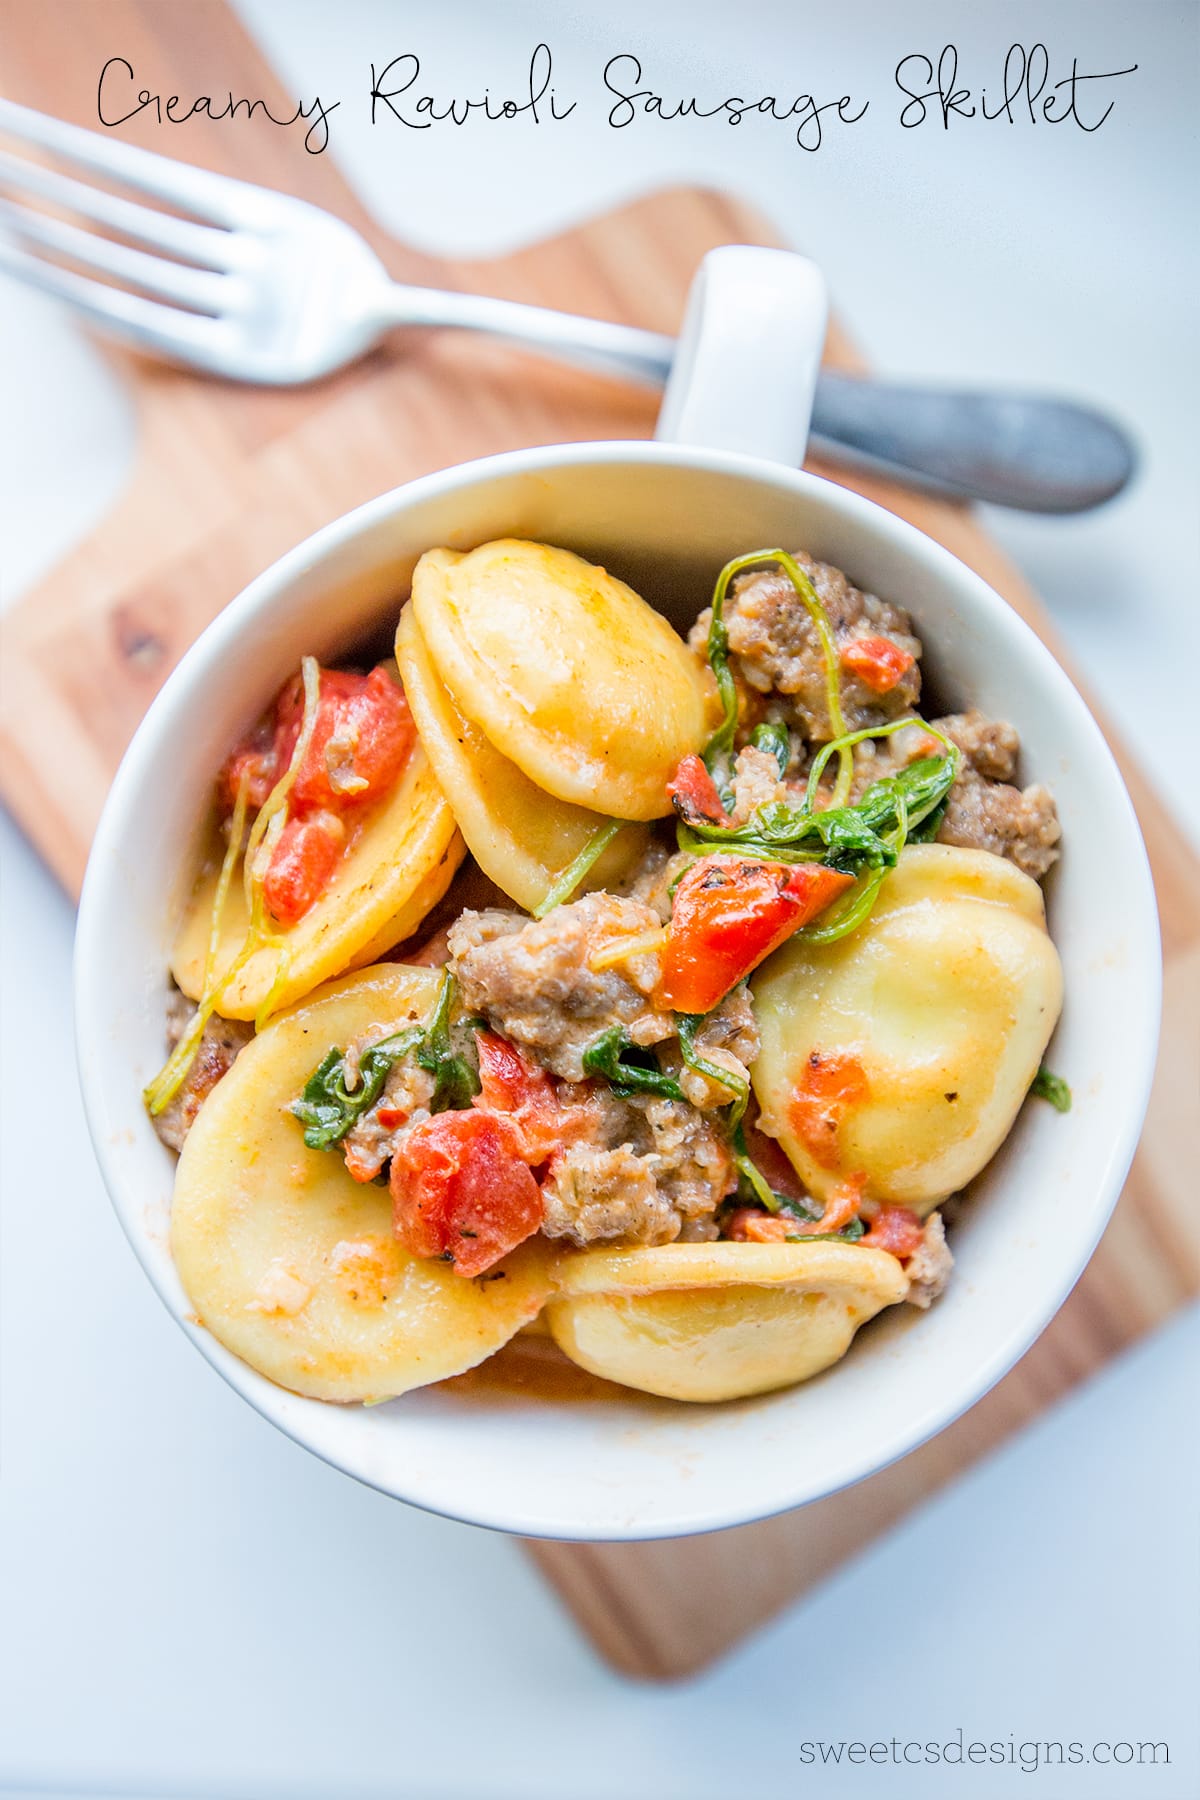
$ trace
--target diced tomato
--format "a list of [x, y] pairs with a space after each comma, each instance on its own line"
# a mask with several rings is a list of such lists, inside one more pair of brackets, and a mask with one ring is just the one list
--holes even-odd
[[676, 810], [686, 823], [698, 820], [724, 825], [729, 823], [729, 818], [712, 777], [700, 756], [693, 753], [682, 758], [667, 786], [667, 794]]
[[386, 1159], [386, 1153], [378, 1149], [369, 1151], [360, 1148], [348, 1139], [343, 1141], [342, 1148], [346, 1169], [353, 1179], [361, 1184], [372, 1182], [380, 1172]]
[[773, 1215], [761, 1209], [752, 1207], [740, 1207], [729, 1216], [724, 1235], [734, 1241], [763, 1243], [784, 1242], [795, 1225], [782, 1215]]
[[731, 1215], [725, 1234], [741, 1241], [775, 1242], [804, 1237], [839, 1233], [857, 1217], [861, 1206], [865, 1178], [857, 1173], [835, 1188], [818, 1219], [806, 1220], [789, 1213], [771, 1214], [753, 1207], [739, 1208]]
[[796, 1233], [803, 1236], [832, 1234], [840, 1232], [858, 1216], [862, 1201], [866, 1178], [860, 1173], [854, 1173], [833, 1189], [819, 1218], [811, 1221], [799, 1221], [794, 1228]]
[[[302, 918], [320, 896], [338, 864], [347, 837], [342, 820], [385, 796], [397, 782], [415, 742], [415, 728], [403, 691], [382, 665], [365, 675], [320, 669], [317, 711], [309, 747], [287, 797], [287, 820], [264, 881], [264, 896], [271, 913], [279, 922], [290, 926]], [[272, 718], [261, 720], [225, 762], [218, 778], [218, 799], [225, 813], [231, 813], [244, 782], [251, 812], [259, 811], [290, 764], [302, 726], [304, 699], [302, 679], [297, 675], [277, 695]]]
[[[317, 713], [310, 744], [288, 798], [293, 815], [320, 808], [342, 811], [378, 800], [393, 787], [410, 755], [416, 730], [403, 691], [382, 665], [366, 676], [335, 670], [321, 669]], [[297, 675], [282, 691], [276, 703], [276, 761], [281, 772], [288, 766], [300, 732], [304, 705], [303, 684]]]
[[705, 1014], [775, 949], [851, 884], [852, 878], [817, 864], [782, 865], [714, 855], [696, 861], [677, 886], [656, 1001], [663, 1007], [690, 1014]]
[[824, 1169], [836, 1169], [838, 1164], [838, 1135], [844, 1118], [852, 1106], [859, 1106], [868, 1096], [866, 1071], [857, 1058], [838, 1050], [828, 1051], [814, 1050], [805, 1063], [788, 1109], [788, 1123], [816, 1162]]
[[915, 1253], [923, 1239], [923, 1227], [919, 1218], [909, 1209], [885, 1203], [880, 1207], [867, 1232], [860, 1241], [864, 1246], [885, 1250], [899, 1258], [906, 1259]]
[[[317, 714], [308, 750], [289, 795], [289, 812], [296, 817], [315, 810], [344, 811], [381, 798], [396, 782], [410, 754], [416, 733], [404, 692], [381, 665], [365, 676], [337, 670], [320, 669]], [[290, 763], [301, 730], [304, 707], [303, 682], [297, 674], [278, 693], [271, 718], [260, 721], [225, 762], [217, 784], [224, 810], [231, 812], [243, 774], [249, 777], [248, 801], [252, 810], [259, 810]]]
[[474, 1109], [439, 1113], [415, 1126], [392, 1161], [390, 1181], [395, 1234], [406, 1249], [418, 1257], [444, 1257], [462, 1276], [473, 1277], [488, 1269], [538, 1229], [544, 1216], [541, 1192], [523, 1156], [518, 1127], [492, 1112]]
[[268, 719], [259, 723], [227, 759], [218, 776], [218, 801], [225, 814], [232, 814], [243, 778], [247, 780], [247, 801], [251, 816], [263, 806], [279, 777], [274, 726]]
[[510, 1118], [517, 1127], [526, 1161], [534, 1166], [546, 1161], [561, 1146], [560, 1109], [552, 1083], [545, 1070], [531, 1065], [511, 1042], [489, 1031], [476, 1032], [481, 1090], [473, 1104]]
[[345, 839], [345, 830], [339, 818], [329, 813], [319, 813], [311, 818], [292, 819], [284, 826], [274, 850], [263, 881], [263, 898], [270, 913], [281, 924], [291, 926], [304, 917], [325, 889], [340, 859]]
[[914, 663], [914, 657], [891, 640], [881, 636], [868, 636], [852, 640], [841, 650], [841, 662], [873, 692], [882, 695], [892, 691]]

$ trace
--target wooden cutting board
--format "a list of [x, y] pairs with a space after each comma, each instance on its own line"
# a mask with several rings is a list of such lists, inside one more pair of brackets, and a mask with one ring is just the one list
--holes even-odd
[[[0, 791], [59, 879], [75, 893], [107, 785], [138, 720], [172, 665], [211, 617], [271, 560], [327, 520], [412, 476], [487, 452], [548, 442], [650, 435], [656, 410], [653, 397], [467, 339], [399, 334], [357, 368], [312, 390], [282, 393], [231, 388], [110, 352], [137, 408], [138, 446], [130, 482], [110, 516], [1, 622], [5, 705], [0, 728]], [[1200, 869], [1156, 795], [1114, 740], [1141, 817], [1159, 891], [1167, 969], [1164, 1049], [1143, 1144], [1112, 1224], [1077, 1290], [1036, 1346], [993, 1392], [946, 1432], [886, 1471], [804, 1511], [726, 1533], [636, 1546], [535, 1544], [528, 1548], [599, 1650], [620, 1669], [642, 1676], [675, 1677], [718, 1655], [1200, 1289], [1200, 1234], [1194, 1205], [1200, 1060]], [[396, 278], [510, 296], [668, 331], [677, 326], [689, 277], [708, 248], [729, 241], [773, 242], [762, 221], [719, 194], [688, 189], [657, 194], [553, 240], [491, 262], [456, 263], [417, 253], [382, 234], [341, 179], [329, 155], [305, 155], [297, 133], [197, 120], [169, 133], [138, 120], [121, 129], [125, 139], [299, 194], [338, 213], [366, 235]], [[118, 51], [152, 92], [261, 94], [279, 114], [287, 97], [222, 1], [46, 0], [0, 10], [0, 67], [6, 96], [94, 127], [97, 71]], [[965, 509], [921, 499], [875, 482], [852, 484], [931, 534], [985, 576], [1062, 656], [1038, 600]], [[835, 327], [827, 357], [838, 368], [861, 366]]]

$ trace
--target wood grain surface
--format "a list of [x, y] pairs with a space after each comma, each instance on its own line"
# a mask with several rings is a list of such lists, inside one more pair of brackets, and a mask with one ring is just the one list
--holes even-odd
[[[2, 620], [4, 706], [0, 726], [0, 793], [65, 887], [77, 892], [93, 829], [116, 764], [150, 699], [186, 646], [255, 573], [322, 523], [410, 477], [491, 451], [550, 442], [650, 435], [656, 403], [646, 394], [452, 334], [397, 334], [358, 367], [307, 391], [244, 390], [108, 351], [137, 408], [137, 451], [129, 483], [109, 517]], [[1197, 864], [1155, 793], [1110, 733], [1136, 802], [1159, 890], [1167, 974], [1163, 1055], [1142, 1147], [1111, 1227], [1069, 1302], [1017, 1368], [959, 1422], [891, 1468], [828, 1500], [765, 1523], [692, 1539], [629, 1546], [532, 1544], [529, 1551], [603, 1655], [626, 1672], [666, 1679], [716, 1657], [1200, 1289], [1200, 1238], [1195, 1205], [1200, 1079], [1200, 891]], [[122, 128], [122, 138], [302, 195], [339, 213], [367, 236], [396, 278], [516, 297], [671, 331], [678, 323], [688, 281], [703, 253], [720, 242], [773, 241], [763, 221], [716, 193], [688, 189], [662, 193], [495, 262], [449, 262], [411, 250], [380, 232], [340, 177], [330, 154], [305, 155], [297, 134], [195, 120], [168, 135], [142, 118]], [[262, 94], [280, 111], [287, 96], [221, 1], [43, 0], [41, 5], [0, 9], [0, 79], [6, 96], [94, 127], [96, 78], [107, 55], [124, 54], [154, 92]], [[1036, 597], [967, 511], [868, 481], [852, 484], [939, 539], [995, 586], [1069, 665]], [[835, 326], [827, 356], [838, 367], [860, 366]]]

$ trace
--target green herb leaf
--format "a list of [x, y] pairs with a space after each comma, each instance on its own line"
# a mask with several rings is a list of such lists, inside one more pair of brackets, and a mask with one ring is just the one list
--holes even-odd
[[446, 971], [435, 1010], [416, 1050], [416, 1060], [420, 1066], [435, 1077], [435, 1087], [431, 1107], [433, 1113], [449, 1110], [464, 1110], [480, 1090], [477, 1072], [471, 1061], [455, 1049], [451, 1038], [450, 1017], [456, 990], [454, 978]]
[[[926, 722], [908, 717], [876, 729], [857, 732], [825, 745], [814, 760], [803, 805], [776, 803], [759, 808], [751, 820], [738, 827], [696, 822], [677, 828], [679, 850], [695, 855], [727, 853], [786, 863], [819, 862], [858, 878], [858, 883], [817, 920], [796, 934], [806, 943], [830, 944], [860, 927], [873, 909], [885, 872], [895, 864], [907, 841], [924, 841], [935, 833], [959, 767], [960, 753], [950, 739]], [[871, 784], [856, 803], [816, 809], [821, 773], [833, 755], [873, 736], [885, 736], [916, 723], [946, 746], [946, 755], [921, 757], [895, 774]]]
[[861, 1218], [852, 1219], [840, 1232], [820, 1233], [789, 1233], [785, 1241], [810, 1243], [823, 1241], [840, 1242], [854, 1242], [865, 1235], [866, 1228]]
[[[427, 1026], [414, 1025], [370, 1045], [359, 1058], [357, 1082], [348, 1088], [345, 1052], [333, 1047], [307, 1080], [301, 1096], [288, 1108], [304, 1125], [304, 1141], [310, 1149], [328, 1150], [337, 1146], [382, 1096], [391, 1068], [404, 1057], [413, 1053], [420, 1066], [435, 1076], [431, 1112], [465, 1109], [479, 1090], [478, 1074], [469, 1057], [453, 1046], [450, 1023], [455, 991], [454, 979], [445, 973], [435, 1008]], [[474, 1029], [478, 1021], [465, 1021], [467, 1029]]]
[[1029, 1089], [1030, 1094], [1047, 1101], [1059, 1112], [1065, 1114], [1071, 1110], [1072, 1102], [1072, 1092], [1068, 1083], [1043, 1065], [1039, 1069]]
[[821, 1213], [806, 1209], [801, 1201], [773, 1190], [749, 1154], [743, 1125], [739, 1119], [734, 1128], [731, 1139], [735, 1165], [739, 1175], [738, 1198], [745, 1203], [759, 1205], [772, 1214], [789, 1213], [805, 1220], [815, 1220]]
[[687, 1067], [718, 1084], [733, 1097], [728, 1121], [731, 1130], [739, 1126], [749, 1101], [749, 1080], [705, 1058], [697, 1049], [696, 1038], [708, 1015], [696, 1015], [676, 1013], [676, 1022], [681, 1055]]
[[540, 920], [568, 900], [588, 874], [625, 823], [619, 819], [611, 819], [596, 830], [574, 860], [563, 872], [533, 912], [532, 917]]
[[787, 727], [780, 723], [767, 721], [757, 726], [751, 735], [751, 744], [755, 749], [774, 755], [781, 777], [786, 774], [791, 755], [791, 740]]
[[646, 1093], [682, 1102], [685, 1097], [678, 1083], [651, 1063], [633, 1060], [643, 1054], [634, 1045], [621, 1026], [613, 1026], [596, 1038], [585, 1050], [581, 1059], [584, 1075], [601, 1077], [609, 1082], [615, 1095], [621, 1098], [629, 1098]]
[[[727, 807], [732, 799], [727, 780], [737, 721], [737, 689], [729, 663], [729, 638], [724, 616], [724, 604], [730, 582], [737, 573], [765, 563], [775, 563], [784, 571], [809, 615], [821, 647], [825, 669], [827, 706], [833, 731], [840, 738], [844, 731], [840, 694], [840, 664], [830, 620], [811, 581], [789, 553], [777, 548], [748, 552], [729, 561], [720, 572], [715, 585], [706, 650], [722, 706], [723, 720], [701, 753]], [[842, 755], [838, 787], [843, 800], [852, 775], [852, 757], [848, 751]]]
[[288, 1108], [304, 1125], [304, 1141], [309, 1148], [327, 1150], [341, 1142], [357, 1121], [377, 1103], [393, 1064], [416, 1046], [423, 1037], [422, 1027], [413, 1027], [372, 1044], [360, 1057], [357, 1084], [347, 1089], [345, 1053], [333, 1047], [307, 1080], [301, 1096]]

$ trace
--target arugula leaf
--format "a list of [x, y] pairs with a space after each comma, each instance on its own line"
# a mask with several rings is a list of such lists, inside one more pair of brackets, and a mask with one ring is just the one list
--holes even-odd
[[447, 972], [444, 976], [436, 1007], [416, 1049], [416, 1060], [420, 1066], [436, 1078], [431, 1112], [465, 1109], [480, 1089], [477, 1071], [468, 1057], [454, 1050], [450, 1028], [450, 1017], [456, 990], [454, 978]]
[[300, 1097], [291, 1103], [289, 1110], [304, 1124], [304, 1143], [310, 1148], [328, 1150], [341, 1142], [354, 1125], [379, 1099], [393, 1064], [419, 1044], [425, 1033], [417, 1025], [372, 1044], [360, 1057], [357, 1083], [353, 1089], [347, 1089], [345, 1052], [333, 1047], [309, 1077]]
[[785, 1241], [809, 1243], [825, 1241], [838, 1242], [854, 1242], [865, 1235], [866, 1228], [861, 1218], [855, 1217], [841, 1231], [826, 1233], [789, 1233]]
[[756, 749], [773, 755], [777, 763], [781, 777], [785, 775], [790, 761], [791, 753], [790, 735], [786, 726], [780, 723], [767, 721], [757, 726], [751, 736], [751, 745]]
[[[479, 1090], [478, 1075], [470, 1059], [454, 1047], [449, 1023], [455, 994], [454, 977], [445, 974], [434, 1011], [426, 1026], [410, 1026], [369, 1046], [359, 1058], [357, 1082], [348, 1088], [345, 1051], [332, 1047], [308, 1079], [301, 1095], [288, 1108], [304, 1125], [304, 1143], [311, 1149], [332, 1150], [379, 1100], [394, 1064], [413, 1052], [419, 1065], [435, 1076], [431, 1111], [463, 1110]], [[476, 1028], [478, 1021], [464, 1021], [469, 1029]]]
[[917, 759], [893, 776], [883, 778], [867, 788], [854, 809], [872, 829], [879, 833], [891, 831], [904, 821], [908, 833], [946, 799], [957, 773], [958, 755], [928, 756]]
[[1065, 1114], [1071, 1110], [1072, 1102], [1072, 1091], [1066, 1080], [1055, 1074], [1042, 1064], [1035, 1076], [1029, 1090], [1030, 1095], [1047, 1100], [1058, 1112]]
[[601, 1077], [609, 1081], [613, 1092], [618, 1098], [630, 1098], [646, 1093], [683, 1102], [685, 1097], [679, 1083], [656, 1067], [628, 1059], [641, 1054], [622, 1027], [614, 1025], [597, 1037], [585, 1050], [581, 1059], [584, 1075]]
[[626, 821], [614, 818], [597, 828], [576, 857], [532, 911], [533, 918], [540, 920], [569, 899], [602, 856]]
[[730, 1129], [739, 1128], [749, 1100], [749, 1080], [705, 1058], [696, 1048], [696, 1038], [708, 1015], [676, 1013], [675, 1017], [682, 1060], [689, 1068], [717, 1083], [734, 1097], [729, 1116]]
[[870, 785], [855, 804], [815, 810], [811, 793], [799, 807], [776, 801], [759, 808], [750, 820], [737, 827], [694, 821], [685, 828], [697, 845], [780, 861], [820, 860], [851, 873], [895, 866], [902, 842], [945, 801], [957, 772], [957, 753], [943, 757], [922, 757], [904, 769]]
[[[778, 802], [761, 807], [740, 827], [698, 822], [677, 826], [679, 850], [696, 855], [719, 853], [753, 856], [786, 864], [818, 861], [859, 881], [817, 921], [800, 929], [798, 936], [808, 943], [829, 944], [859, 928], [871, 913], [885, 872], [896, 865], [900, 851], [908, 841], [927, 841], [936, 831], [959, 766], [959, 749], [936, 728], [908, 717], [875, 730], [856, 732], [824, 746], [814, 761], [803, 803], [797, 807]], [[897, 773], [872, 783], [856, 803], [815, 810], [821, 773], [832, 755], [872, 736], [884, 736], [917, 723], [946, 745], [946, 755], [921, 757]]]
[[[819, 1221], [824, 1208], [808, 1206], [800, 1199], [779, 1193], [771, 1188], [748, 1152], [743, 1127], [739, 1122], [732, 1137], [735, 1164], [739, 1173], [738, 1197], [745, 1203], [762, 1206], [768, 1213], [810, 1224]], [[866, 1228], [861, 1218], [855, 1217], [839, 1232], [820, 1233], [800, 1232], [788, 1233], [785, 1242], [855, 1241], [865, 1234]]]

